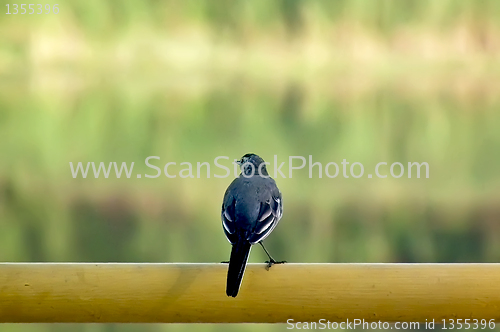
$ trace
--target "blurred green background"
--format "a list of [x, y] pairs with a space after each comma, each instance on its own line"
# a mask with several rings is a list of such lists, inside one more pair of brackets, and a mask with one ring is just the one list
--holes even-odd
[[[238, 158], [251, 151], [272, 162], [275, 153], [282, 162], [290, 155], [313, 156], [314, 162], [363, 162], [366, 174], [361, 178], [309, 178], [307, 169], [294, 172], [294, 178], [276, 178], [284, 199], [284, 217], [265, 245], [276, 258], [296, 262], [499, 262], [500, 250], [500, 2], [464, 0], [418, 1], [221, 0], [157, 1], [58, 1], [59, 14], [6, 15], [6, 1], [1, 1], [0, 30], [0, 262], [219, 262], [229, 258], [230, 246], [224, 236], [220, 220], [221, 199], [232, 178], [169, 179], [163, 175], [158, 178], [72, 178], [69, 162], [135, 162], [134, 173], [155, 173], [143, 165], [147, 156], [160, 156], [159, 167], [169, 162], [211, 162], [218, 156]], [[135, 331], [286, 330], [286, 325], [32, 325], [1, 325], [1, 331]], [[368, 179], [366, 175], [380, 162], [428, 162], [431, 178]], [[253, 248], [250, 262], [263, 262], [266, 257], [260, 248]]]

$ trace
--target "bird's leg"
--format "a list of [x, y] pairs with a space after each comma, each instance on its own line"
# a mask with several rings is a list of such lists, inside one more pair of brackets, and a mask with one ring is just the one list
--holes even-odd
[[262, 241], [260, 241], [259, 244], [260, 244], [267, 255], [269, 259], [269, 261], [264, 262], [267, 263], [267, 271], [272, 265], [277, 264], [282, 264], [287, 262], [285, 261], [279, 261], [279, 262], [273, 259], [271, 255], [268, 252], [264, 246]]

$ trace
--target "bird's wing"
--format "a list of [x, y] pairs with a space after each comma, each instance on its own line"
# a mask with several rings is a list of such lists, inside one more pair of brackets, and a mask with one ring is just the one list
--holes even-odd
[[229, 197], [226, 204], [223, 203], [222, 207], [221, 216], [222, 223], [225, 234], [229, 242], [233, 244], [236, 240], [235, 227], [235, 201], [234, 197]]
[[253, 244], [257, 243], [265, 239], [272, 231], [276, 226], [281, 218], [283, 208], [281, 194], [278, 189], [278, 193], [265, 202], [261, 203], [261, 206], [258, 219], [252, 232], [248, 237], [248, 240]]

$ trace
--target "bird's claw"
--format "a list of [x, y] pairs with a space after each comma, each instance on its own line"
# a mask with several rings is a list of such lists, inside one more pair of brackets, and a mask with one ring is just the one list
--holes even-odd
[[229, 264], [229, 261], [222, 261], [221, 264]]
[[266, 270], [269, 270], [270, 267], [272, 267], [272, 265], [277, 264], [283, 264], [288, 262], [286, 261], [275, 261], [273, 258], [272, 260], [266, 261], [264, 262], [268, 265], [266, 265]]

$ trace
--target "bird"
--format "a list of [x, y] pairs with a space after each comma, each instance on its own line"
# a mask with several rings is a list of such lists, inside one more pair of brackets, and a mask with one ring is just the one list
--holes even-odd
[[256, 154], [248, 153], [235, 163], [240, 166], [241, 172], [239, 176], [234, 179], [227, 189], [224, 195], [221, 214], [222, 226], [227, 239], [232, 245], [227, 276], [226, 294], [232, 298], [237, 297], [252, 245], [259, 243], [269, 258], [268, 268], [275, 264], [285, 263], [285, 261], [279, 262], [273, 259], [264, 246], [263, 241], [276, 227], [283, 214], [283, 204], [282, 195], [275, 182], [268, 174], [264, 160]]

